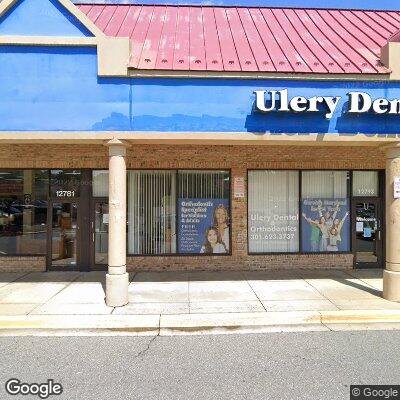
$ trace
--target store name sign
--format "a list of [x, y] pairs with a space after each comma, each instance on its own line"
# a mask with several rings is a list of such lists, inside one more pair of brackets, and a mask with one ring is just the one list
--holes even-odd
[[[273, 90], [269, 91], [261, 90], [254, 91], [256, 98], [255, 107], [257, 111], [266, 113], [274, 111], [283, 112], [321, 112], [325, 111], [325, 118], [328, 119], [332, 118], [338, 106], [342, 99], [342, 96], [314, 96], [309, 98], [302, 96], [296, 96], [289, 98], [288, 88], [283, 90]], [[377, 114], [400, 114], [400, 99], [389, 100], [385, 98], [378, 98], [373, 100], [369, 94], [364, 92], [347, 92], [349, 105], [346, 113], [358, 114], [370, 112]], [[267, 92], [269, 95], [267, 103]]]

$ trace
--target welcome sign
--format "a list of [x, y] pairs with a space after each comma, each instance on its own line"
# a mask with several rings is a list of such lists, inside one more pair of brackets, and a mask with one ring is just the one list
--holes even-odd
[[[299, 113], [306, 112], [325, 112], [325, 119], [331, 119], [337, 109], [339, 104], [342, 100], [342, 96], [313, 96], [308, 98], [304, 96], [297, 96], [289, 97], [288, 88], [281, 90], [257, 90], [253, 92], [256, 96], [255, 107], [256, 111], [265, 113], [272, 112], [295, 112]], [[352, 114], [360, 114], [372, 112], [376, 114], [392, 114], [396, 115], [400, 114], [400, 99], [395, 99], [377, 98], [374, 101], [368, 93], [355, 91], [347, 93], [349, 106], [345, 112]]]

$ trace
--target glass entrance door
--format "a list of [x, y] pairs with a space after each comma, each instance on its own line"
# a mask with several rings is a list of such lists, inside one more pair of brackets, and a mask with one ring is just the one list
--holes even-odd
[[382, 231], [380, 212], [380, 204], [378, 200], [370, 199], [358, 199], [354, 202], [353, 209], [353, 232], [355, 263], [357, 268], [382, 268]]
[[78, 210], [77, 203], [69, 202], [52, 202], [52, 215], [51, 219], [52, 223], [51, 228], [51, 267], [70, 267], [75, 268], [77, 265], [77, 248], [78, 226]]
[[104, 199], [105, 200], [98, 200], [94, 201], [94, 214], [92, 224], [93, 252], [92, 267], [103, 266], [107, 265], [108, 261], [108, 238], [109, 216], [109, 209], [108, 200]]

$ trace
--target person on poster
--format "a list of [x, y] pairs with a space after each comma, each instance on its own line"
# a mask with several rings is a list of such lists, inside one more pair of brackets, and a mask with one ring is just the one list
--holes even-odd
[[333, 225], [329, 232], [329, 244], [327, 247], [327, 251], [334, 252], [335, 252], [339, 251], [338, 244], [340, 244], [341, 240], [341, 230], [346, 219], [350, 212], [346, 212], [345, 216], [340, 220], [337, 218], [334, 219]]
[[324, 214], [321, 205], [318, 206], [318, 210], [320, 218], [323, 217], [324, 217], [325, 221], [325, 223], [329, 229], [333, 227], [334, 221], [339, 210], [339, 204], [338, 202], [333, 210], [333, 214], [332, 215], [330, 211], [325, 211], [325, 213]]
[[328, 251], [327, 250], [329, 235], [329, 227], [327, 224], [324, 216], [321, 216], [319, 220], [312, 220], [311, 218], [307, 217], [305, 213], [303, 213], [303, 216], [310, 225], [315, 226], [319, 228], [321, 234], [320, 239], [319, 251], [322, 252]]
[[319, 221], [311, 221], [313, 222], [312, 224], [309, 218], [308, 219], [305, 213], [303, 213], [303, 216], [310, 225], [311, 229], [310, 241], [311, 247], [311, 251], [314, 252], [318, 252], [319, 250], [321, 235], [321, 231], [317, 225]]
[[217, 229], [218, 233], [227, 252], [229, 252], [230, 237], [229, 232], [229, 224], [228, 226], [229, 218], [229, 214], [227, 208], [223, 205], [219, 205], [214, 209], [213, 222], [213, 227]]
[[201, 254], [223, 254], [227, 253], [227, 250], [223, 243], [221, 238], [217, 229], [213, 227], [211, 227], [206, 230], [205, 237], [205, 241], [200, 251]]

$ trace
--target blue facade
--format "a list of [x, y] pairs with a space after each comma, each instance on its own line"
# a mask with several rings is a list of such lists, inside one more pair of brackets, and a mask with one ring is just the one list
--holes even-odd
[[[400, 98], [400, 83], [359, 81], [355, 82], [296, 80], [187, 79], [156, 78], [99, 78], [97, 74], [97, 56], [95, 47], [46, 47], [0, 46], [0, 131], [145, 131], [178, 132], [192, 131], [205, 132], [252, 132], [256, 134], [271, 133], [341, 133], [345, 134], [368, 133], [391, 134], [400, 132], [400, 115], [347, 114], [347, 92], [352, 91], [368, 92], [372, 98], [384, 97], [388, 99]], [[265, 114], [254, 111], [255, 90], [279, 90], [288, 88], [290, 96], [343, 96], [333, 117], [329, 120], [324, 118], [325, 110], [318, 113], [292, 113], [272, 112]]]
[[4, 15], [0, 19], [0, 35], [48, 36], [72, 36], [76, 37], [89, 36], [93, 36], [75, 17], [70, 15], [66, 9], [55, 0], [18, 0], [16, 4]]
[[[389, 99], [400, 98], [400, 84], [390, 82], [361, 82], [290, 80], [202, 79], [99, 78], [96, 47], [84, 47], [8, 46], [2, 45], [0, 51], [0, 131], [149, 131], [172, 132], [251, 132], [257, 135], [268, 133], [280, 134], [335, 133], [349, 134], [366, 133], [391, 134], [400, 133], [399, 115], [351, 114], [347, 113], [346, 93], [350, 91], [361, 91], [369, 93], [372, 98], [383, 97]], [[92, 36], [85, 26], [73, 16], [56, 0], [18, 0], [10, 10], [0, 18], [0, 35], [77, 37]], [[324, 119], [325, 111], [309, 113], [272, 112], [265, 114], [254, 111], [255, 90], [274, 90], [289, 89], [289, 96], [342, 96], [341, 100], [332, 119]]]

